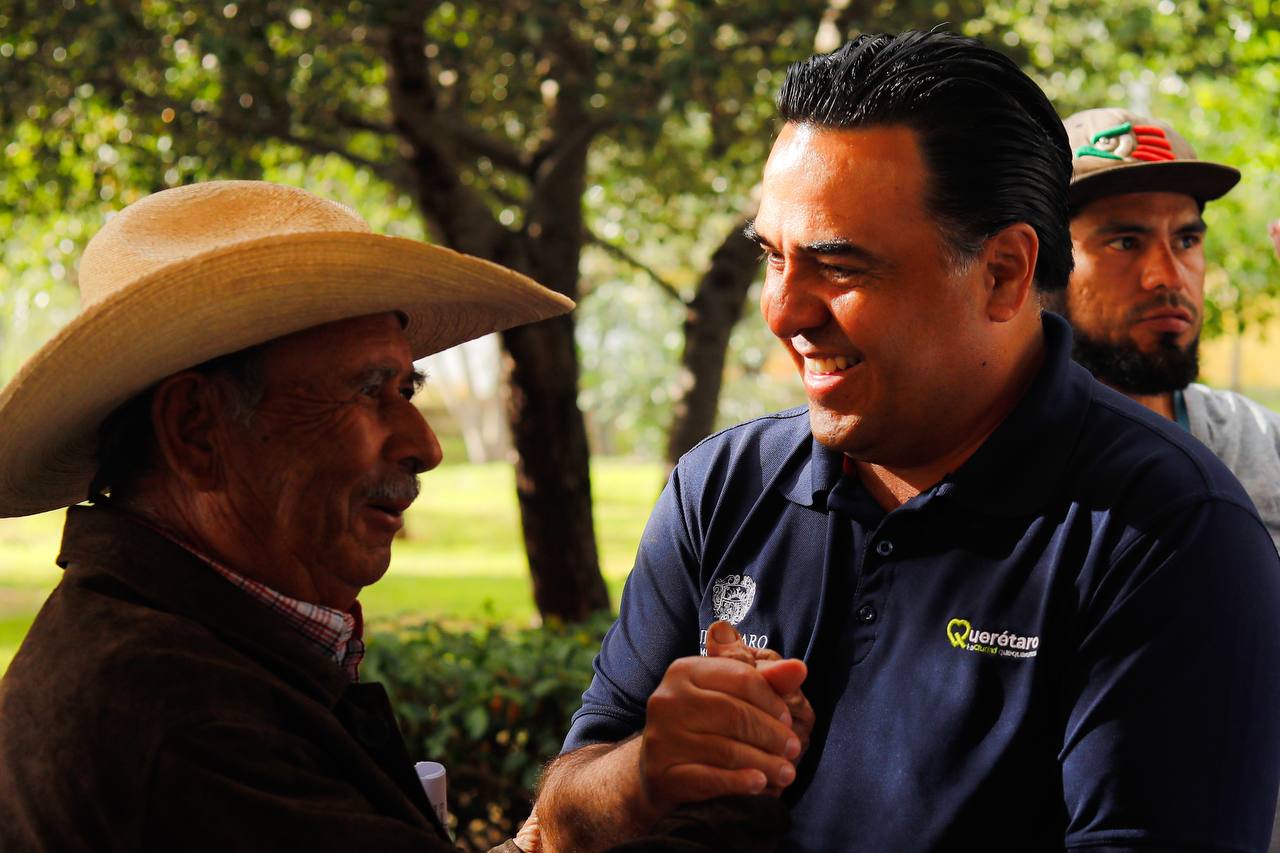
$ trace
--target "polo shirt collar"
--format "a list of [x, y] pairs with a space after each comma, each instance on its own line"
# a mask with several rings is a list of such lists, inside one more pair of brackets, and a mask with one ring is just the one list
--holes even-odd
[[798, 505], [824, 507], [826, 496], [838, 482], [843, 472], [843, 455], [826, 447], [813, 437], [811, 431], [805, 428], [790, 452], [791, 463], [783, 467], [775, 484], [786, 499]]
[[[1072, 337], [1069, 325], [1054, 313], [1042, 312], [1045, 348], [1043, 364], [1023, 397], [982, 446], [955, 472], [945, 478], [933, 491], [976, 511], [999, 516], [1019, 516], [1035, 510], [1048, 500], [1063, 475], [1089, 405], [1093, 380], [1085, 370], [1071, 361]], [[775, 487], [789, 500], [803, 506], [825, 505], [825, 497], [843, 476], [843, 455], [824, 446], [806, 429], [793, 450], [794, 461], [781, 472]]]
[[991, 515], [1014, 517], [1036, 512], [1057, 492], [1057, 485], [1063, 477], [1092, 398], [1093, 377], [1071, 360], [1072, 334], [1067, 322], [1055, 314], [1042, 312], [1045, 352], [1043, 364], [1024, 396], [982, 446], [937, 488], [937, 493], [973, 510]]

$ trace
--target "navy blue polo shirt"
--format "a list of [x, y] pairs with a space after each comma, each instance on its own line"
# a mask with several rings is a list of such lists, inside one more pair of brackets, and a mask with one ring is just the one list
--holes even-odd
[[605, 640], [564, 749], [620, 739], [643, 727], [646, 700], [674, 658], [699, 654], [710, 622], [727, 617], [748, 640], [810, 664], [805, 690], [819, 717], [814, 737], [786, 796], [793, 801], [793, 828], [784, 849], [823, 851], [1142, 849], [1262, 851], [1267, 848], [1280, 778], [1280, 558], [1243, 489], [1222, 463], [1190, 435], [1102, 385], [1070, 360], [1070, 331], [1058, 317], [1045, 314], [1045, 364], [1011, 415], [960, 469], [902, 506], [886, 514], [835, 454], [813, 440], [805, 409], [782, 412], [728, 429], [698, 445], [678, 464], [648, 524], [614, 624]]

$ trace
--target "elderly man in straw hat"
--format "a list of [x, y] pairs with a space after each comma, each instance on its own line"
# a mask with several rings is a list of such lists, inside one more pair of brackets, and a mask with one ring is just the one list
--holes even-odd
[[[418, 490], [417, 476], [441, 462], [440, 444], [410, 399], [421, 379], [413, 360], [479, 335], [565, 313], [572, 302], [500, 266], [413, 241], [374, 235], [353, 211], [298, 190], [253, 181], [198, 184], [153, 195], [122, 211], [89, 243], [80, 266], [83, 313], [29, 361], [0, 397], [0, 515], [23, 515], [91, 501], [69, 509], [58, 563], [66, 570], [0, 684], [0, 850], [450, 850], [414, 773], [382, 687], [356, 680], [363, 648], [358, 593], [386, 572], [393, 538]], [[728, 816], [763, 837], [765, 807]]]

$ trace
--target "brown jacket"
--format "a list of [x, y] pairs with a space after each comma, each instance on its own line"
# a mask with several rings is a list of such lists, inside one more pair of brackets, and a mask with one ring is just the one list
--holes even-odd
[[[108, 507], [75, 507], [68, 512], [59, 564], [66, 569], [0, 684], [0, 851], [352, 851], [452, 851], [424, 798], [381, 685], [350, 683], [340, 669], [262, 605], [228, 583], [186, 551]], [[674, 815], [662, 828], [667, 837], [632, 842], [631, 851], [771, 850], [786, 825], [785, 811], [772, 799], [709, 803]]]
[[428, 808], [380, 684], [351, 684], [341, 670], [265, 607], [238, 590], [178, 546], [109, 508], [71, 508], [58, 562], [67, 571], [38, 616], [0, 686], [0, 850], [361, 850], [450, 850]]

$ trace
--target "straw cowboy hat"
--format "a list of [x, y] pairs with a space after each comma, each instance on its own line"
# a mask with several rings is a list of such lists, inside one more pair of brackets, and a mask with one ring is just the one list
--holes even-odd
[[0, 516], [27, 515], [84, 501], [96, 464], [97, 429], [111, 411], [164, 377], [216, 357], [316, 325], [380, 312], [399, 311], [406, 319], [405, 332], [415, 359], [489, 333], [567, 313], [574, 302], [506, 268], [440, 247], [406, 239], [375, 235], [354, 211], [301, 190], [263, 182], [231, 181], [190, 185], [150, 195], [116, 214], [87, 245], [79, 269], [82, 313], [33, 356], [0, 395]]

